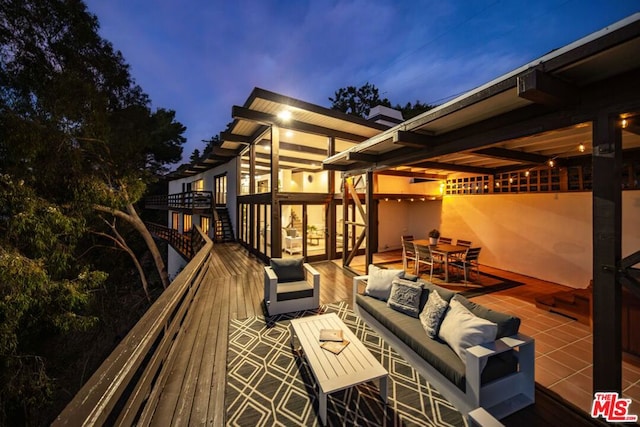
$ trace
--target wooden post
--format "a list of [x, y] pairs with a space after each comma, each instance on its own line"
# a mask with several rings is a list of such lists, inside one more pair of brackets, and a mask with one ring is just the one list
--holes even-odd
[[375, 212], [373, 195], [374, 189], [373, 181], [374, 177], [373, 171], [369, 170], [366, 174], [366, 193], [365, 197], [366, 215], [365, 219], [366, 225], [366, 247], [365, 251], [366, 257], [366, 268], [373, 263], [374, 244], [374, 240], [375, 231], [372, 229], [376, 223], [374, 213]]
[[282, 255], [282, 235], [281, 210], [278, 190], [279, 168], [279, 156], [280, 136], [279, 127], [273, 124], [271, 127], [271, 188], [271, 258], [280, 258]]
[[621, 130], [617, 118], [606, 113], [601, 113], [593, 123], [593, 307], [593, 393], [601, 391], [621, 392], [622, 377], [621, 300], [621, 286], [617, 278], [617, 267], [621, 259], [621, 225], [622, 209], [621, 182], [622, 148]]

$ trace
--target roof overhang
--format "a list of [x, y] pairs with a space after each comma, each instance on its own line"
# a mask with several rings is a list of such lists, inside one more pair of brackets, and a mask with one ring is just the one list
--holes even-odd
[[452, 100], [375, 136], [344, 152], [335, 155], [322, 162], [325, 169], [342, 171], [351, 174], [394, 168], [418, 170], [424, 173], [490, 173], [511, 168], [521, 168], [542, 163], [551, 158], [569, 158], [590, 153], [590, 143], [579, 153], [578, 144], [591, 141], [591, 122], [600, 111], [628, 118], [630, 124], [623, 130], [623, 149], [640, 148], [640, 140], [634, 118], [640, 110], [640, 54], [640, 12], [608, 27], [546, 55]]

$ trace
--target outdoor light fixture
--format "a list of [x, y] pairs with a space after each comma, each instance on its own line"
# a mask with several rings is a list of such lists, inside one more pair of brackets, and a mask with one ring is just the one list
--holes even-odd
[[621, 123], [621, 125], [624, 130], [625, 127], [626, 129], [628, 125], [628, 121], [625, 119], [623, 119]]
[[513, 177], [509, 177], [509, 182], [510, 184], [513, 183]]
[[[293, 132], [291, 130], [287, 130], [285, 133], [285, 135], [287, 138], [291, 138], [293, 136]], [[290, 117], [290, 112], [289, 115]]]
[[579, 152], [585, 152], [585, 145], [582, 143], [580, 143], [578, 147]]
[[284, 121], [286, 121], [290, 120], [291, 116], [291, 112], [288, 110], [284, 110], [279, 113], [278, 114], [278, 118], [279, 118]]
[[555, 164], [554, 159], [549, 159], [548, 163], [549, 167], [553, 168]]
[[525, 175], [527, 178], [530, 174], [530, 172], [528, 169], [525, 173]]

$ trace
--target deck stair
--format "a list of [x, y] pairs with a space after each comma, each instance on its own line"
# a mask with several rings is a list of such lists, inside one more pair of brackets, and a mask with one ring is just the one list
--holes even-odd
[[564, 291], [542, 296], [536, 298], [536, 307], [545, 310], [563, 315], [574, 319], [586, 325], [591, 325], [592, 297], [592, 290], [591, 285], [585, 289], [576, 289], [569, 291]]
[[225, 242], [234, 242], [235, 240], [233, 229], [230, 218], [227, 208], [222, 208], [218, 207], [215, 211], [215, 225], [214, 242], [218, 243]]

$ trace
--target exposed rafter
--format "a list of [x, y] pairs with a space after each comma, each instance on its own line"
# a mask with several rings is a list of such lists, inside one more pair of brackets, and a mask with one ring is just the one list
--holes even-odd
[[461, 165], [431, 161], [422, 162], [411, 164], [411, 166], [432, 169], [436, 169], [445, 170], [453, 172], [457, 172], [479, 174], [493, 174], [495, 169]]
[[221, 132], [220, 135], [220, 139], [223, 141], [235, 142], [245, 144], [250, 144], [251, 140], [249, 136], [234, 134], [230, 132]]
[[352, 161], [358, 161], [368, 163], [376, 163], [378, 159], [378, 156], [372, 154], [368, 154], [355, 152], [348, 152], [346, 156], [348, 160]]
[[564, 81], [550, 75], [538, 69], [534, 69], [518, 77], [518, 96], [536, 103], [549, 106], [561, 106], [574, 103], [578, 100], [578, 91], [576, 87]]
[[491, 147], [473, 151], [473, 154], [489, 157], [517, 161], [523, 163], [537, 163], [541, 164], [546, 162], [550, 159], [548, 156], [516, 150], [512, 150], [500, 147]]
[[393, 143], [395, 144], [413, 147], [423, 148], [433, 144], [433, 135], [426, 134], [399, 130], [393, 134]]
[[389, 169], [376, 172], [376, 175], [384, 175], [406, 177], [415, 178], [429, 180], [439, 181], [447, 179], [447, 175], [435, 174], [420, 172], [411, 171], [405, 170], [397, 170]]
[[276, 115], [271, 114], [249, 109], [244, 107], [237, 106], [233, 106], [232, 111], [233, 118], [237, 120], [246, 120], [269, 125], [276, 125], [285, 127], [288, 129], [324, 136], [332, 136], [338, 138], [356, 142], [363, 142], [368, 138], [355, 134], [306, 123], [295, 120], [288, 120], [285, 122]]

